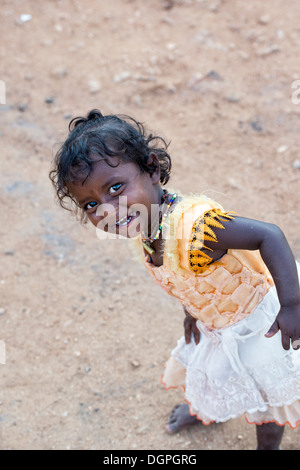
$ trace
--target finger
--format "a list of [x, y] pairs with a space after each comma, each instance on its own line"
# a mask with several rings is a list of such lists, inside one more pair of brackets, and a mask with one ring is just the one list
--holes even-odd
[[265, 337], [269, 338], [274, 336], [279, 330], [279, 326], [277, 320], [275, 320], [275, 321], [271, 326], [267, 333], [266, 332]]
[[191, 340], [191, 331], [192, 333], [191, 325], [187, 325], [189, 326], [185, 326], [185, 340], [186, 344], [190, 344]]
[[194, 325], [193, 332], [195, 343], [198, 344], [200, 340], [200, 332], [196, 325]]
[[281, 331], [282, 337], [282, 345], [285, 350], [289, 350], [290, 348], [290, 336], [282, 332]]

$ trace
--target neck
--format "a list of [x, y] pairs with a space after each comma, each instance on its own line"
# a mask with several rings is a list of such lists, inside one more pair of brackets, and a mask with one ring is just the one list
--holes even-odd
[[151, 254], [155, 253], [154, 242], [157, 246], [161, 238], [161, 234], [164, 222], [169, 213], [171, 206], [176, 198], [176, 194], [170, 194], [166, 191], [162, 190], [161, 203], [156, 219], [157, 225], [148, 238], [143, 237], [143, 244], [145, 249]]

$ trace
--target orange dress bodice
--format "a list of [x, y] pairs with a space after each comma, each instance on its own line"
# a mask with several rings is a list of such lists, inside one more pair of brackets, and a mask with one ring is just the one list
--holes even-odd
[[[219, 261], [214, 261], [202, 252], [200, 245], [204, 246], [205, 240], [214, 238], [213, 226], [221, 226], [226, 229], [221, 222], [231, 218], [218, 203], [203, 196], [186, 196], [175, 206], [174, 210], [169, 216], [167, 225], [163, 233], [165, 239], [164, 248], [163, 265], [158, 267], [153, 264], [149, 256], [144, 259], [145, 266], [160, 286], [171, 295], [175, 297], [186, 307], [190, 314], [199, 320], [209, 329], [218, 329], [226, 327], [250, 315], [262, 300], [274, 282], [258, 251], [238, 250], [229, 250]], [[192, 249], [199, 242], [197, 249]], [[205, 215], [209, 221], [205, 223]]]

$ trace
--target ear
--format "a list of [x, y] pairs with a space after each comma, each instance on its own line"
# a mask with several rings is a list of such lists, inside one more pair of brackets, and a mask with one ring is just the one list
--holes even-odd
[[153, 184], [158, 184], [160, 181], [160, 165], [159, 160], [156, 154], [155, 153], [151, 153], [148, 158], [147, 165], [147, 166], [149, 169], [150, 178], [151, 178]]

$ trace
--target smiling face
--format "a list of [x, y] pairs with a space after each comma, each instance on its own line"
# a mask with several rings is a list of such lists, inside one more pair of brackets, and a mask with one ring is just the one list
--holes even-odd
[[137, 235], [140, 230], [151, 233], [151, 227], [151, 209], [153, 218], [153, 207], [160, 205], [163, 192], [160, 183], [160, 176], [159, 165], [156, 159], [156, 155], [151, 155], [149, 159], [152, 168], [157, 163], [157, 169], [150, 173], [144, 172], [134, 163], [122, 162], [117, 166], [110, 166], [105, 160], [95, 161], [92, 172], [83, 182], [69, 183], [68, 187], [72, 195], [92, 223], [102, 230], [129, 238]]

